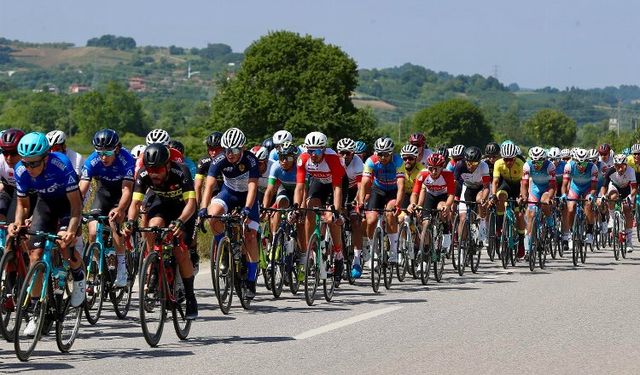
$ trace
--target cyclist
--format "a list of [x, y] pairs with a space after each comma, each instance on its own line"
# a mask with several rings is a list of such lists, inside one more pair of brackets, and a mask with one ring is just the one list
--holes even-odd
[[483, 160], [487, 165], [489, 169], [489, 175], [492, 176], [493, 174], [493, 168], [495, 163], [500, 157], [500, 146], [495, 142], [490, 142], [485, 146], [484, 153], [484, 158]]
[[[346, 176], [348, 180], [348, 186], [346, 190], [345, 199], [346, 204], [354, 204], [357, 200], [357, 195], [361, 184], [364, 167], [363, 161], [355, 154], [356, 148], [356, 142], [350, 138], [343, 138], [338, 141], [337, 146], [337, 150], [346, 168]], [[361, 277], [362, 271], [361, 261], [362, 245], [362, 222], [359, 217], [354, 211], [348, 212], [351, 225], [354, 254], [353, 266], [351, 271], [352, 277], [357, 278]]]
[[[320, 132], [311, 132], [305, 138], [306, 152], [300, 155], [297, 162], [296, 185], [294, 196], [294, 201], [300, 208], [306, 197], [305, 208], [322, 207], [330, 202], [331, 197], [336, 211], [342, 211], [343, 201], [343, 195], [342, 186], [345, 169], [340, 158], [335, 151], [327, 147], [327, 136]], [[338, 215], [335, 221], [328, 223], [333, 243], [333, 251], [335, 255], [335, 267], [334, 274], [336, 281], [340, 282], [344, 264], [343, 262], [342, 243], [340, 228], [341, 220]], [[305, 223], [305, 230], [304, 243], [308, 244], [315, 227], [315, 215], [311, 212], [307, 212]], [[306, 254], [303, 249], [299, 256], [299, 270], [298, 275], [299, 279], [304, 279], [304, 265], [306, 261]], [[309, 183], [308, 190], [305, 196], [305, 183], [309, 175]], [[327, 221], [331, 221], [325, 214]]]
[[[82, 256], [74, 251], [72, 246], [80, 229], [82, 206], [82, 202], [78, 187], [78, 178], [72, 164], [64, 154], [57, 152], [50, 152], [49, 142], [45, 134], [35, 132], [24, 135], [18, 145], [17, 150], [22, 159], [15, 167], [17, 197], [18, 197], [14, 223], [9, 225], [8, 233], [12, 238], [18, 234], [19, 227], [25, 224], [26, 213], [30, 212], [31, 204], [28, 194], [33, 191], [38, 197], [34, 209], [30, 227], [31, 231], [57, 232], [61, 239], [58, 243], [65, 258], [69, 260], [73, 282], [73, 288], [70, 300], [72, 306], [79, 307], [85, 299], [85, 278], [82, 266]], [[29, 257], [32, 265], [43, 256], [44, 238], [40, 236], [30, 236], [28, 246], [30, 250]], [[38, 325], [34, 316], [28, 323], [24, 334], [33, 335]], [[40, 297], [41, 279], [31, 293], [32, 300]]]
[[[265, 147], [261, 146], [255, 146], [251, 149], [251, 153], [253, 153], [258, 161], [259, 178], [258, 181], [258, 194], [257, 198], [258, 202], [261, 202], [268, 185], [268, 182], [270, 170], [273, 161], [269, 159], [269, 153]], [[270, 201], [269, 203], [266, 207], [270, 207], [271, 203]]]
[[[481, 160], [482, 154], [480, 149], [475, 146], [470, 146], [464, 150], [464, 160], [457, 162], [453, 172], [456, 183], [456, 197], [465, 201], [473, 201], [477, 203], [477, 215], [479, 219], [479, 241], [486, 242], [486, 226], [487, 200], [489, 193], [490, 178], [488, 165]], [[462, 202], [458, 206], [458, 210], [460, 217], [458, 230], [461, 234], [462, 232], [467, 212], [467, 207], [466, 203]]]
[[177, 150], [181, 154], [183, 155], [183, 161], [186, 167], [189, 169], [191, 176], [196, 176], [197, 168], [195, 163], [192, 159], [187, 157], [185, 153], [185, 147], [183, 143], [177, 140], [173, 139], [169, 143], [169, 148]]
[[355, 154], [364, 162], [367, 158], [368, 156], [366, 143], [364, 141], [358, 140], [360, 141], [356, 141]]
[[600, 160], [602, 163], [602, 169], [601, 173], [606, 174], [609, 168], [613, 167], [613, 158], [614, 154], [609, 144], [604, 143], [598, 147], [597, 151], [600, 156]]
[[[508, 198], [515, 199], [519, 199], [521, 188], [521, 182], [523, 174], [524, 163], [521, 159], [517, 157], [518, 151], [517, 146], [512, 143], [505, 142], [501, 145], [501, 149], [500, 153], [502, 158], [496, 161], [493, 172], [493, 180], [491, 190], [491, 197], [494, 202], [497, 201], [496, 211], [497, 215], [497, 219], [496, 223], [497, 231], [496, 235], [499, 239], [502, 230], [504, 219], [504, 212]], [[518, 233], [518, 258], [524, 257], [524, 220], [522, 212], [516, 207], [516, 222]]]
[[64, 132], [59, 130], [55, 130], [46, 134], [52, 152], [60, 152], [68, 157], [71, 162], [76, 173], [79, 176], [81, 172], [84, 162], [82, 155], [72, 150], [66, 146], [66, 136]]
[[428, 158], [433, 152], [427, 147], [426, 142], [426, 138], [423, 133], [412, 133], [409, 138], [408, 143], [417, 147], [418, 149], [418, 155], [417, 157], [421, 164], [426, 167]]
[[[86, 160], [81, 173], [79, 187], [82, 197], [86, 195], [94, 178], [98, 184], [91, 209], [91, 214], [108, 215], [110, 221], [121, 224], [126, 216], [133, 192], [135, 162], [132, 156], [122, 147], [117, 132], [111, 129], [102, 129], [95, 133], [92, 142], [95, 150]], [[117, 247], [117, 275], [115, 283], [115, 287], [124, 287], [127, 283], [127, 274], [124, 249]], [[96, 222], [91, 220], [88, 225], [90, 244], [96, 241]]]
[[[207, 154], [199, 160], [194, 180], [194, 184], [196, 195], [196, 199], [199, 205], [201, 202], [201, 198], [203, 183], [208, 174], [212, 159], [224, 151], [220, 142], [222, 136], [222, 132], [214, 131], [206, 138]], [[217, 186], [221, 186], [223, 180], [219, 180]]]
[[379, 209], [394, 210], [386, 213], [387, 233], [390, 245], [391, 254], [388, 261], [392, 264], [397, 263], [397, 251], [398, 231], [397, 218], [404, 195], [404, 175], [402, 158], [393, 152], [395, 144], [391, 138], [383, 137], [377, 139], [374, 145], [374, 155], [368, 158], [364, 165], [362, 183], [358, 195], [358, 205], [363, 207], [366, 194], [370, 194], [366, 216], [366, 235], [370, 244], [377, 222]]
[[[143, 166], [136, 179], [133, 192], [132, 202], [128, 211], [128, 219], [124, 227], [125, 234], [130, 234], [133, 228], [147, 190], [152, 190], [155, 194], [155, 198], [151, 201], [146, 213], [149, 226], [168, 227], [172, 229], [175, 236], [183, 241], [188, 247], [191, 242], [194, 229], [194, 215], [196, 207], [195, 194], [192, 179], [188, 169], [184, 165], [171, 160], [168, 147], [160, 143], [152, 143], [146, 147], [143, 156]], [[173, 251], [185, 289], [186, 307], [185, 318], [189, 320], [197, 319], [198, 314], [198, 306], [194, 291], [194, 270], [188, 249], [181, 246], [176, 246]]]
[[269, 153], [269, 160], [276, 162], [279, 160], [278, 152], [280, 147], [286, 142], [293, 143], [293, 136], [289, 131], [285, 130], [280, 130], [275, 132], [272, 138], [273, 143], [274, 147]]
[[[618, 199], [624, 200], [628, 204], [623, 205], [623, 212], [625, 219], [626, 239], [628, 248], [632, 248], [633, 216], [632, 209], [635, 203], [635, 199], [637, 192], [637, 185], [636, 174], [633, 168], [627, 164], [627, 160], [624, 154], [618, 154], [613, 157], [614, 167], [609, 169], [605, 176], [604, 184], [600, 190], [600, 196], [608, 199], [608, 206], [609, 214], [608, 229], [613, 229], [613, 210]], [[599, 204], [603, 204], [602, 199], [600, 198]]]
[[131, 150], [130, 153], [135, 160], [136, 160], [142, 157], [144, 150], [146, 146], [141, 144], [137, 144], [139, 145], [135, 145]]
[[453, 172], [457, 163], [465, 158], [464, 157], [465, 146], [460, 144], [451, 148], [450, 157], [451, 158], [448, 163], [445, 170]]
[[[268, 185], [264, 194], [263, 202], [263, 206], [268, 208], [275, 195], [275, 206], [280, 209], [284, 209], [289, 208], [293, 200], [296, 183], [296, 167], [295, 163], [298, 152], [298, 148], [290, 142], [285, 142], [280, 145], [278, 153], [278, 161], [271, 164], [268, 181]], [[270, 220], [271, 224], [271, 233], [276, 233], [277, 229], [280, 224], [280, 215], [272, 215]]]
[[[566, 149], [562, 149], [560, 153], [560, 158], [566, 163], [570, 161], [572, 157], [570, 149], [564, 148]], [[564, 169], [563, 172], [564, 174]]]
[[[542, 203], [541, 209], [545, 217], [550, 217], [551, 213], [551, 199], [555, 196], [556, 184], [556, 168], [552, 161], [547, 160], [547, 153], [543, 148], [535, 146], [529, 150], [529, 156], [530, 160], [526, 162], [523, 168], [521, 195], [521, 200], [525, 201]], [[534, 223], [536, 205], [530, 202], [526, 212], [527, 224], [525, 240], [524, 244], [525, 248], [525, 252], [528, 256], [531, 250], [531, 235]]]
[[[0, 148], [3, 152], [0, 156], [0, 221], [13, 221], [15, 217], [16, 199], [16, 191], [15, 166], [21, 160], [17, 150], [18, 145], [24, 134], [22, 130], [10, 128], [4, 131], [0, 137]], [[36, 204], [33, 199], [31, 204]]]
[[267, 149], [269, 153], [275, 148], [275, 145], [271, 137], [269, 137], [263, 141], [261, 145]]
[[401, 208], [407, 208], [411, 202], [411, 195], [413, 191], [413, 187], [421, 171], [424, 170], [422, 163], [418, 163], [419, 153], [417, 147], [411, 144], [405, 144], [401, 150], [400, 155], [404, 163], [403, 164], [402, 169], [404, 176], [404, 196], [401, 204]]
[[561, 197], [561, 189], [557, 189], [560, 185], [561, 187], [564, 170], [566, 163], [565, 161], [561, 159], [561, 150], [557, 147], [550, 147], [548, 154], [548, 158], [553, 164], [555, 169], [556, 183], [556, 197]]
[[[238, 207], [242, 207], [241, 213], [245, 218], [246, 228], [244, 232], [244, 241], [247, 259], [247, 274], [246, 285], [248, 289], [246, 297], [251, 300], [255, 297], [256, 287], [258, 254], [257, 231], [259, 227], [259, 211], [257, 198], [259, 173], [258, 166], [258, 161], [254, 154], [244, 151], [246, 140], [244, 133], [239, 128], [230, 128], [223, 133], [220, 143], [224, 150], [224, 154], [217, 155], [212, 161], [206, 181], [199, 212], [199, 217], [208, 214], [218, 216], [231, 211]], [[210, 227], [214, 233], [217, 244], [222, 238], [225, 226], [219, 219], [210, 219]], [[211, 200], [219, 177], [223, 178], [223, 183], [218, 194]]]
[[[588, 152], [583, 149], [577, 149], [574, 154], [574, 159], [566, 164], [563, 177], [562, 194], [562, 199], [586, 199], [590, 201], [584, 207], [585, 214], [587, 219], [587, 233], [585, 243], [589, 244], [593, 242], [593, 230], [594, 216], [591, 201], [595, 200], [598, 170], [595, 166], [587, 160], [588, 156]], [[569, 247], [569, 241], [575, 215], [576, 201], [569, 201], [563, 211], [563, 245], [566, 251]]]

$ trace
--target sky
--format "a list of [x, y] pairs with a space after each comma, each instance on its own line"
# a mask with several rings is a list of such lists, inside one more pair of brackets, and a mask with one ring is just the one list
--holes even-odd
[[363, 68], [381, 68], [398, 66], [408, 62], [453, 74], [471, 74], [494, 75], [505, 84], [516, 83], [525, 88], [557, 87], [561, 89], [572, 86], [588, 88], [640, 83], [640, 1], [546, 0], [527, 1], [513, 0], [405, 0], [383, 1], [331, 0], [246, 0], [224, 1], [208, 0], [156, 1], [142, 0], [0, 0], [0, 37], [33, 42], [71, 42], [83, 47], [88, 39], [105, 34], [134, 37], [138, 45], [204, 47], [208, 43], [226, 43], [239, 53], [268, 31], [287, 30], [322, 38], [327, 42], [339, 46]]

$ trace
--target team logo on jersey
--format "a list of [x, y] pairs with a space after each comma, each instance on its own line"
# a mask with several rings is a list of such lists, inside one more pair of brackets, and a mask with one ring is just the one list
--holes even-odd
[[303, 162], [302, 158], [298, 158], [297, 164], [298, 166], [302, 166], [303, 164]]
[[240, 172], [244, 172], [246, 167], [245, 166], [245, 165], [241, 163], [241, 164], [238, 165], [238, 170], [239, 168]]

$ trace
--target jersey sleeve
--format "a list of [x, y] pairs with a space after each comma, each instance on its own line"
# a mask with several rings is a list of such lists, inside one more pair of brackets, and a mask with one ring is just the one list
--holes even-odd
[[209, 167], [210, 165], [210, 161], [211, 159], [207, 157], [200, 159], [197, 165], [196, 170], [195, 179], [203, 179], [207, 176]]
[[247, 157], [247, 158], [249, 165], [249, 179], [257, 179], [261, 177], [259, 169], [258, 162], [257, 158], [251, 154], [252, 155]]
[[127, 158], [125, 163], [123, 167], [124, 176], [123, 179], [127, 181], [134, 181], [135, 171], [135, 159], [132, 157], [128, 158]]
[[305, 153], [302, 153], [298, 158], [297, 162], [296, 177], [296, 183], [305, 183], [306, 177], [306, 164], [309, 157], [309, 154]]
[[343, 178], [345, 174], [345, 169], [341, 159], [338, 155], [334, 154], [325, 155], [327, 163], [331, 171], [332, 181], [332, 186], [335, 187], [341, 186]]
[[455, 195], [456, 191], [456, 184], [454, 178], [453, 173], [447, 171], [443, 171], [442, 174], [447, 186], [447, 194], [450, 195]]
[[504, 162], [502, 159], [500, 159], [495, 162], [493, 170], [493, 178], [500, 178], [501, 176], [501, 169]]
[[132, 200], [135, 201], [143, 201], [146, 192], [149, 186], [147, 182], [148, 176], [146, 169], [141, 169], [138, 174], [135, 181], [134, 186]]
[[571, 176], [571, 163], [566, 163], [564, 168], [563, 175], [563, 179], [568, 180], [570, 180]]
[[221, 167], [224, 162], [227, 159], [223, 157], [217, 157], [213, 159], [212, 160], [207, 173], [207, 176], [216, 178], [221, 176], [222, 167]]
[[183, 175], [181, 180], [181, 184], [183, 193], [183, 198], [185, 201], [189, 199], [195, 199], [195, 195], [194, 182], [191, 176], [189, 169], [185, 166], [181, 164], [181, 168]]
[[70, 161], [64, 163], [64, 167], [63, 172], [65, 182], [64, 186], [67, 193], [75, 191], [79, 189], [78, 182], [78, 176], [73, 166]]
[[24, 167], [21, 162], [16, 165], [15, 171], [16, 175], [16, 193], [18, 197], [26, 197], [28, 192], [30, 189], [30, 183], [31, 179], [29, 177], [25, 167]]
[[491, 181], [489, 171], [489, 167], [487, 163], [486, 162], [482, 162], [479, 164], [479, 168], [481, 168], [482, 184], [486, 186], [486, 185], [490, 184]]
[[423, 184], [429, 172], [425, 171], [421, 171], [416, 179], [415, 179], [413, 188], [412, 193], [414, 193], [419, 194], [421, 190]]
[[277, 183], [279, 179], [279, 175], [280, 166], [278, 162], [273, 162], [269, 171], [268, 181], [268, 185], [272, 186], [276, 186]]
[[93, 154], [91, 154], [85, 161], [81, 170], [80, 179], [82, 180], [89, 181], [93, 178], [93, 174], [92, 161]]
[[363, 169], [363, 176], [366, 177], [372, 177], [374, 169], [374, 163], [371, 157], [364, 162]]
[[598, 168], [594, 165], [592, 163], [591, 170], [591, 181], [593, 182], [597, 182], [598, 178]]
[[522, 180], [528, 180], [530, 176], [530, 162], [529, 164], [528, 162], [524, 164], [523, 169]]

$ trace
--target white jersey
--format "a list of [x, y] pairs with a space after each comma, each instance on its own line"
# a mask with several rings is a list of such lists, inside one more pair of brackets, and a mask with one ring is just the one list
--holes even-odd
[[82, 168], [84, 164], [84, 159], [81, 154], [78, 153], [68, 148], [67, 147], [66, 153], [65, 153], [71, 162], [73, 167], [76, 172], [77, 175], [80, 176]]
[[4, 155], [0, 154], [0, 178], [1, 182], [15, 188], [16, 187], [16, 183], [14, 171], [8, 164], [5, 159]]
[[354, 155], [350, 164], [346, 168], [346, 174], [348, 178], [349, 182], [349, 188], [355, 187], [361, 180], [363, 172], [364, 164], [360, 157], [358, 155]]
[[268, 185], [268, 181], [273, 162], [273, 161], [268, 159], [267, 162], [267, 167], [265, 173], [264, 173], [259, 177], [258, 182], [258, 190], [263, 193], [266, 191]]

